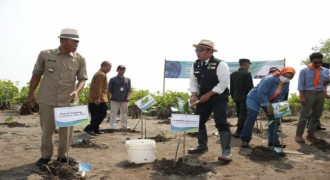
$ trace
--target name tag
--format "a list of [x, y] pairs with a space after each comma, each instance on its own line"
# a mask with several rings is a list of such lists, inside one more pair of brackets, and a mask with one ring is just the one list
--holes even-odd
[[124, 91], [124, 88], [122, 87], [121, 86], [120, 91]]

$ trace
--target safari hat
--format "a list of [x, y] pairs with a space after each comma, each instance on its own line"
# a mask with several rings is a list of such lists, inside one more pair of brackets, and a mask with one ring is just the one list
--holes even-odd
[[197, 47], [195, 48], [202, 47], [207, 48], [213, 50], [213, 52], [217, 52], [216, 48], [215, 50], [214, 47], [214, 43], [212, 41], [203, 39], [204, 40], [202, 40], [197, 44], [193, 44], [193, 47]]
[[58, 36], [58, 38], [71, 39], [79, 41], [79, 36], [77, 30], [73, 29], [65, 28], [67, 29], [62, 29], [60, 36]]

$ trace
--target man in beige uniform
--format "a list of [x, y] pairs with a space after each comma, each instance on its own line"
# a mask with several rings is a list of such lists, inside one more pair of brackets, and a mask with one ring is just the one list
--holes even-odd
[[[42, 132], [41, 143], [41, 158], [37, 161], [37, 165], [40, 166], [49, 162], [53, 153], [53, 143], [52, 136], [55, 129], [54, 108], [57, 107], [69, 106], [71, 101], [78, 102], [78, 92], [84, 87], [87, 76], [85, 59], [80, 54], [75, 52], [78, 46], [79, 38], [77, 31], [74, 29], [62, 29], [60, 37], [60, 48], [41, 51], [33, 70], [33, 74], [31, 79], [28, 100], [28, 104], [31, 108], [35, 101], [34, 94], [35, 90], [39, 84], [42, 76], [43, 77], [36, 99], [39, 104], [40, 110], [40, 123]], [[57, 160], [63, 162], [75, 163], [74, 159], [70, 157], [66, 157], [66, 155], [72, 135], [73, 127], [63, 127], [59, 129], [59, 139], [58, 156]], [[76, 84], [76, 79], [79, 82]]]

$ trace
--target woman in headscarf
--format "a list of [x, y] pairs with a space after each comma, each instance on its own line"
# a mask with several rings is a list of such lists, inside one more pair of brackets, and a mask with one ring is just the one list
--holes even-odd
[[277, 132], [278, 128], [278, 123], [274, 116], [271, 104], [272, 103], [283, 101], [285, 97], [289, 90], [289, 84], [290, 80], [294, 77], [295, 73], [294, 68], [288, 66], [283, 68], [280, 72], [278, 72], [273, 75], [269, 75], [262, 79], [258, 85], [251, 89], [247, 97], [247, 102], [248, 114], [246, 119], [245, 124], [240, 137], [242, 141], [241, 147], [248, 147], [250, 142], [252, 138], [252, 133], [255, 122], [259, 113], [260, 108], [262, 108], [267, 116], [268, 120], [270, 121], [268, 129], [268, 146], [272, 146], [281, 147], [278, 136]]

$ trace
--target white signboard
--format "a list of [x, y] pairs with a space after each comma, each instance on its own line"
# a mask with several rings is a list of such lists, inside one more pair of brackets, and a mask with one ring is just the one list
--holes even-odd
[[56, 127], [67, 127], [72, 126], [85, 125], [89, 124], [89, 116], [88, 109], [86, 105], [82, 106], [64, 107], [54, 108], [54, 112], [55, 120]]
[[171, 121], [171, 130], [173, 131], [177, 131], [194, 132], [198, 132], [199, 124], [199, 115], [195, 115], [179, 114], [172, 114]]
[[272, 105], [274, 110], [274, 114], [275, 118], [279, 118], [285, 116], [291, 115], [290, 107], [290, 103], [289, 105], [288, 101], [284, 101], [282, 102], [273, 103]]
[[136, 101], [135, 104], [142, 112], [146, 110], [158, 102], [149, 94], [144, 97]]

